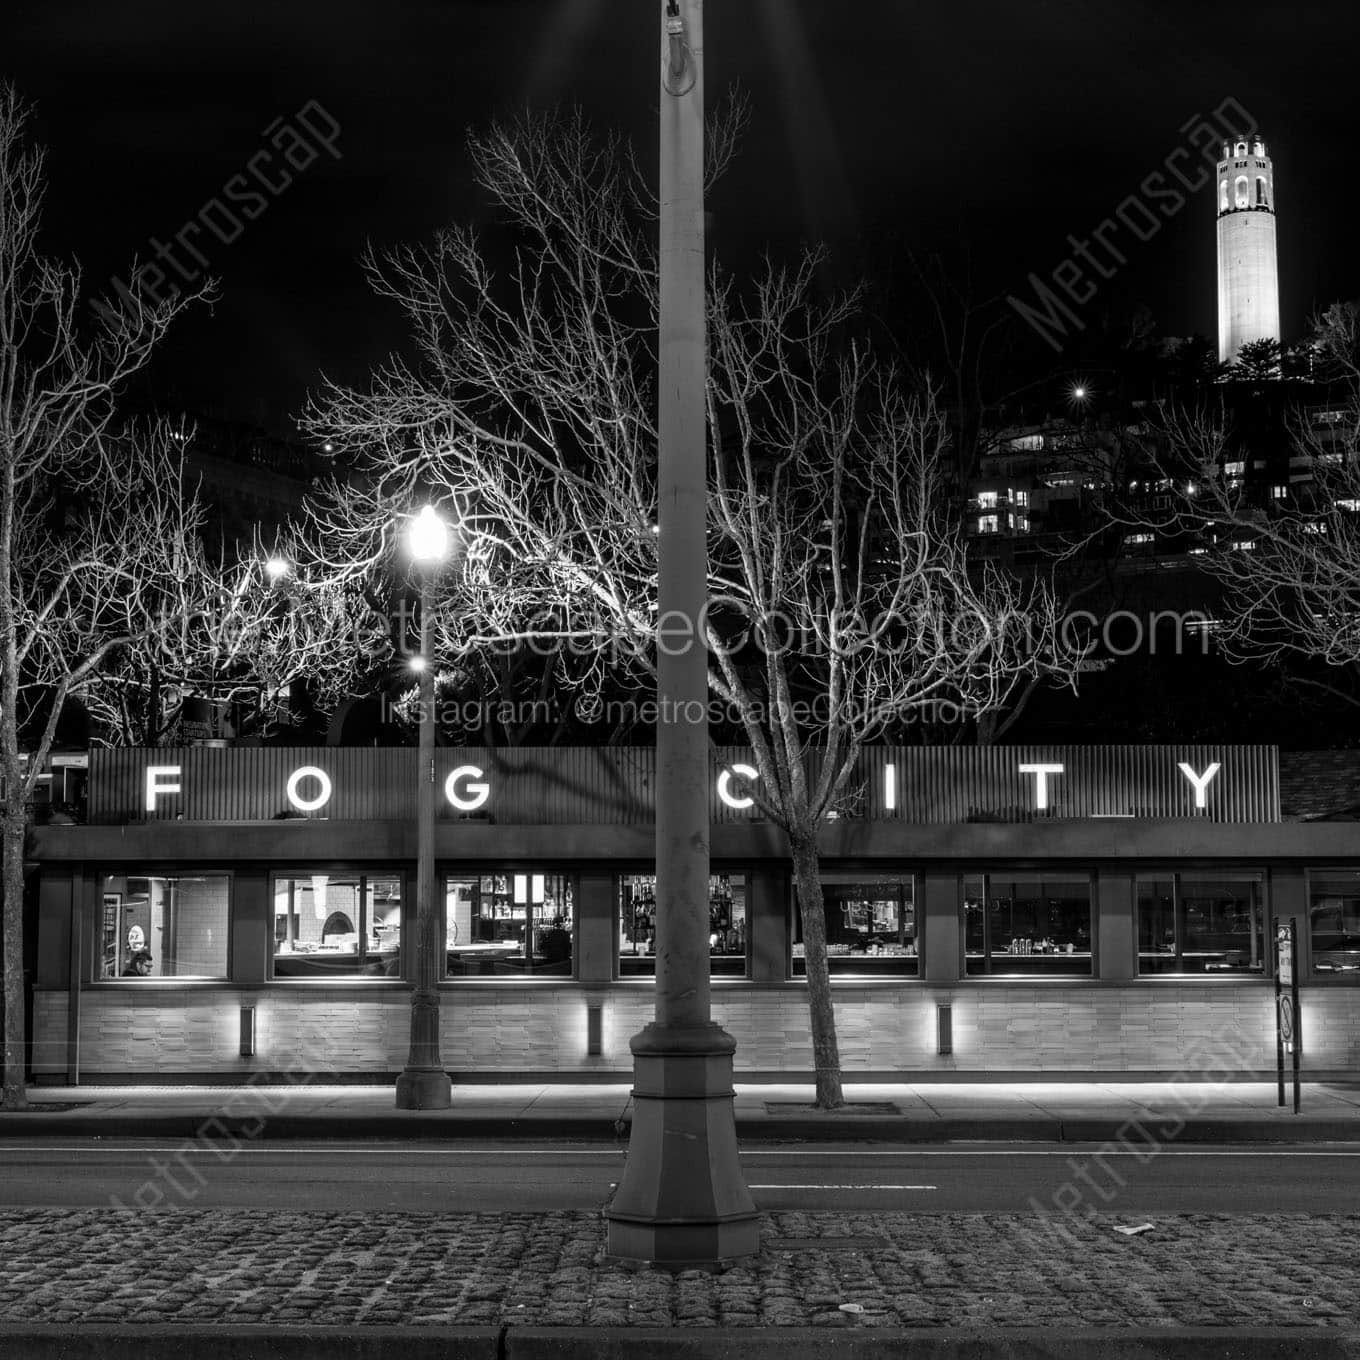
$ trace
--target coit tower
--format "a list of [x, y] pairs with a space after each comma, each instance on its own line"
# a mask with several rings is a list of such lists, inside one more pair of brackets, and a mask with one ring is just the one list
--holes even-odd
[[1280, 340], [1275, 206], [1272, 163], [1260, 136], [1239, 136], [1224, 144], [1217, 168], [1218, 347], [1220, 361], [1234, 364], [1244, 343], [1265, 338]]

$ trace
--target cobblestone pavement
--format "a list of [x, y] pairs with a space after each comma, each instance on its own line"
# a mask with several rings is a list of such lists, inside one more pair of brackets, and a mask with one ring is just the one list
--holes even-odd
[[[0, 1210], [0, 1323], [321, 1323], [354, 1326], [522, 1323], [543, 1326], [897, 1326], [1324, 1327], [1353, 1323], [1360, 1291], [1359, 1215], [1158, 1215], [1150, 1232], [1130, 1237], [1115, 1232], [1118, 1216], [1062, 1221], [1037, 1215], [768, 1213], [759, 1257], [718, 1272], [668, 1272], [605, 1261], [605, 1224], [597, 1213], [500, 1214], [290, 1213], [237, 1210], [120, 1211], [116, 1210]], [[825, 1239], [814, 1249], [781, 1239]], [[857, 1245], [834, 1239], [877, 1238]]]

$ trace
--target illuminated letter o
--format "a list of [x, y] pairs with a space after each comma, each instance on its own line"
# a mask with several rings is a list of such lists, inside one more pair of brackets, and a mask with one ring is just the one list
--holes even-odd
[[478, 766], [466, 765], [456, 768], [447, 776], [444, 787], [446, 798], [453, 807], [461, 811], [470, 812], [479, 809], [487, 802], [489, 795], [489, 785], [484, 782], [474, 782], [468, 785], [469, 796], [465, 797], [457, 793], [456, 786], [461, 778], [468, 777], [480, 781], [484, 773]]
[[735, 810], [742, 810], [754, 806], [754, 799], [748, 796], [744, 797], [734, 796], [730, 790], [730, 781], [734, 774], [748, 780], [758, 779], [758, 770], [746, 764], [735, 764], [729, 769], [725, 769], [718, 775], [717, 790], [719, 798], [726, 806]]
[[[299, 811], [308, 812], [317, 810], [326, 804], [332, 796], [332, 784], [328, 775], [319, 767], [300, 767], [291, 774], [288, 780], [286, 790], [288, 801]], [[317, 797], [307, 800], [299, 797], [297, 790], [301, 781], [309, 777], [316, 779], [321, 787]]]

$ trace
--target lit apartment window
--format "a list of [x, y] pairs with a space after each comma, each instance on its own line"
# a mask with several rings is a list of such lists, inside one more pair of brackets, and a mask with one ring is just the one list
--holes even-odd
[[1124, 542], [1125, 546], [1133, 546], [1144, 545], [1152, 543], [1154, 539], [1154, 535], [1150, 532], [1140, 532], [1124, 536]]
[[998, 515], [994, 513], [979, 516], [977, 522], [977, 533], [982, 534], [990, 534], [998, 532]]
[[1231, 549], [1239, 551], [1251, 551], [1255, 550], [1256, 544], [1254, 540], [1238, 539], [1231, 542]]
[[1303, 528], [1305, 533], [1317, 535], [1325, 535], [1327, 532], [1327, 526], [1325, 522], [1319, 521], [1309, 521], [1304, 524]]
[[1020, 509], [1024, 509], [1028, 508], [1029, 502], [1029, 492], [1022, 490], [1017, 490], [1012, 492], [1012, 499], [1015, 506]]
[[1285, 485], [1273, 485], [1271, 489], [1272, 497], [1277, 500], [1284, 499], [1288, 493], [1288, 487]]
[[1245, 460], [1226, 461], [1223, 466], [1225, 475], [1229, 477], [1240, 477], [1244, 475], [1245, 471]]
[[983, 491], [978, 493], [977, 500], [979, 509], [986, 510], [991, 510], [996, 508], [998, 503], [998, 493], [995, 491]]
[[1017, 532], [1024, 533], [1028, 533], [1030, 528], [1029, 516], [1026, 514], [1019, 514], [1015, 516], [1015, 528]]

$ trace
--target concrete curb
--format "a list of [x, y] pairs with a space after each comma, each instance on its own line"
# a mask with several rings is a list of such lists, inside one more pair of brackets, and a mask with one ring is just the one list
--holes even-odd
[[1114, 1329], [991, 1329], [965, 1332], [927, 1329], [709, 1327], [705, 1328], [551, 1328], [547, 1327], [331, 1328], [320, 1326], [182, 1326], [152, 1324], [112, 1326], [0, 1326], [0, 1353], [18, 1360], [181, 1360], [186, 1354], [198, 1360], [463, 1360], [707, 1360], [993, 1360], [1147, 1360], [1360, 1360], [1360, 1333], [1314, 1328], [1274, 1329], [1168, 1329], [1137, 1333]]
[[128, 1324], [27, 1326], [0, 1325], [0, 1355], [17, 1360], [195, 1360], [504, 1360], [503, 1327], [384, 1328], [380, 1327], [345, 1329], [321, 1326]]
[[[621, 1142], [627, 1138], [630, 1126], [604, 1116], [509, 1117], [397, 1111], [379, 1115], [288, 1115], [228, 1116], [203, 1110], [139, 1115], [132, 1112], [0, 1113], [0, 1139], [66, 1137], [197, 1139], [235, 1137], [250, 1140], [392, 1140], [543, 1139]], [[1052, 1117], [916, 1118], [829, 1114], [737, 1120], [737, 1136], [744, 1141], [876, 1141], [907, 1144], [989, 1141], [1073, 1142], [1115, 1142], [1122, 1136], [1141, 1147], [1149, 1138], [1176, 1143], [1267, 1143], [1360, 1142], [1360, 1120], [1339, 1118], [1180, 1118], [1171, 1114], [1061, 1119]]]
[[1165, 1332], [1135, 1333], [1110, 1329], [1053, 1330], [1037, 1328], [964, 1332], [921, 1329], [819, 1328], [588, 1329], [514, 1327], [507, 1330], [505, 1360], [634, 1360], [640, 1355], [652, 1360], [989, 1360], [1167, 1360], [1360, 1360], [1360, 1333], [1335, 1334], [1319, 1329], [1256, 1331], [1221, 1329], [1169, 1329]]

